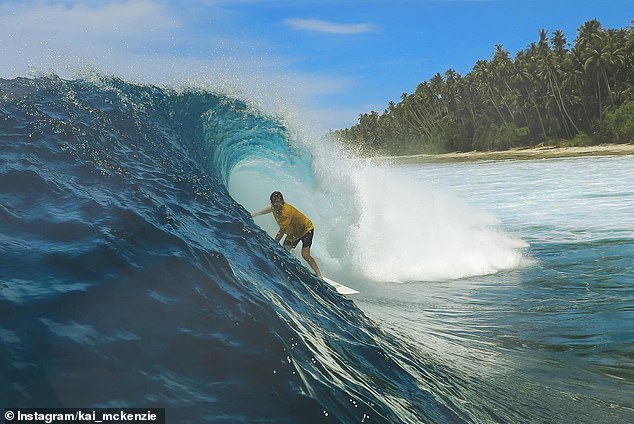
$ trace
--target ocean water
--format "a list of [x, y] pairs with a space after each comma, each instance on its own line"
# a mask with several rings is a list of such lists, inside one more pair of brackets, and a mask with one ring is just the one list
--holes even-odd
[[[202, 89], [170, 89], [134, 84], [114, 78], [68, 81], [53, 76], [0, 81], [0, 407], [165, 407], [168, 422], [189, 423], [309, 423], [634, 422], [634, 217], [634, 160], [630, 157], [440, 165], [399, 165], [370, 162], [348, 155], [327, 139], [311, 138], [281, 117], [268, 116], [245, 101]], [[270, 236], [276, 229], [270, 216], [251, 219], [249, 212], [264, 207], [272, 190], [282, 190], [287, 200], [309, 215], [316, 227], [313, 253], [325, 274], [362, 291], [347, 299], [313, 276], [293, 254], [286, 253]]]
[[[494, 214], [503, 230], [524, 241], [526, 262], [518, 267], [483, 276], [473, 276], [447, 281], [422, 281], [386, 286], [365, 286], [356, 302], [369, 316], [386, 328], [417, 346], [417, 354], [452, 368], [445, 376], [448, 391], [464, 402], [464, 408], [471, 410], [470, 418], [477, 422], [634, 422], [634, 190], [634, 156], [519, 161], [499, 161], [447, 164], [390, 165], [389, 170], [416, 184], [431, 184], [440, 189], [454, 194], [480, 210]], [[471, 408], [487, 405], [492, 413], [483, 416]]]

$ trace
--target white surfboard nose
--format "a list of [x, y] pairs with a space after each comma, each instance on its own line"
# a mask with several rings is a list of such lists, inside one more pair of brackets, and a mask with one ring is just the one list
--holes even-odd
[[335, 288], [338, 293], [346, 295], [358, 294], [360, 292], [356, 290], [339, 283], [326, 277], [322, 277], [325, 282], [326, 282]]

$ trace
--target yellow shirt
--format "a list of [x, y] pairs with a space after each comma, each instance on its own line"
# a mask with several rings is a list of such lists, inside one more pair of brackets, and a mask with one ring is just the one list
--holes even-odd
[[287, 241], [294, 241], [299, 239], [314, 228], [313, 222], [291, 205], [285, 202], [282, 206], [281, 211], [277, 211], [273, 208], [273, 215], [280, 228], [287, 236]]

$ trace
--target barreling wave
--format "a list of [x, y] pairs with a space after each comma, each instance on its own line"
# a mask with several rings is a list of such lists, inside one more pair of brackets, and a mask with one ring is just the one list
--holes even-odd
[[0, 404], [18, 407], [166, 407], [168, 421], [181, 423], [220, 422], [467, 422], [470, 415], [440, 389], [442, 376], [408, 354], [400, 342], [376, 328], [355, 305], [318, 280], [254, 224], [247, 211], [231, 197], [227, 187], [236, 168], [255, 160], [276, 163], [280, 156], [315, 176], [304, 154], [293, 145], [284, 126], [238, 100], [200, 90], [172, 90], [136, 85], [115, 79], [65, 81], [55, 77], [0, 80], [0, 247], [1, 267], [0, 306], [3, 318], [0, 324]]

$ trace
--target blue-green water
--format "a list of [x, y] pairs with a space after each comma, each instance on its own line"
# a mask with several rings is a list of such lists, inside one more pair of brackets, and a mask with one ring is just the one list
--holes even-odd
[[524, 161], [506, 161], [463, 164], [390, 165], [390, 171], [405, 177], [413, 185], [431, 185], [497, 217], [500, 229], [528, 243], [522, 252], [527, 261], [522, 266], [493, 274], [446, 281], [428, 281], [393, 284], [359, 283], [362, 293], [355, 302], [375, 320], [410, 342], [423, 359], [435, 361], [441, 369], [433, 378], [455, 399], [462, 399], [465, 409], [477, 409], [484, 404], [500, 414], [481, 417], [481, 422], [634, 422], [634, 189], [634, 156]]

